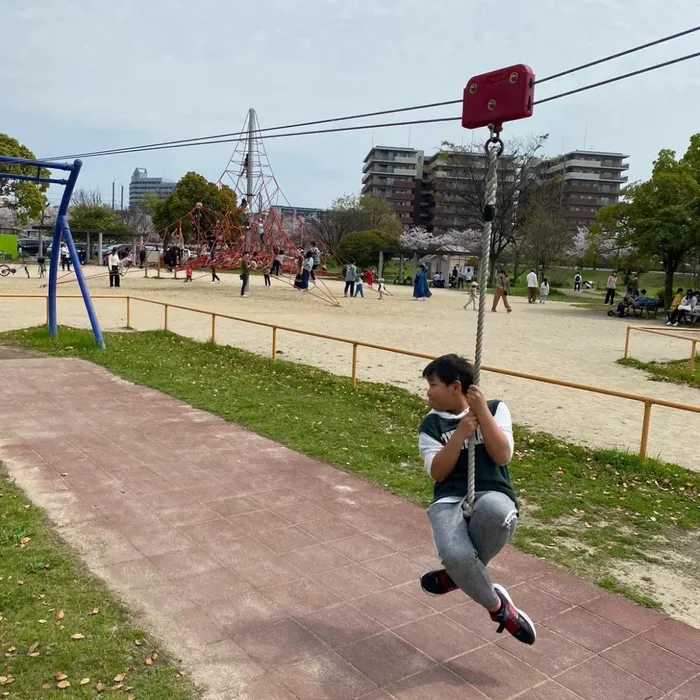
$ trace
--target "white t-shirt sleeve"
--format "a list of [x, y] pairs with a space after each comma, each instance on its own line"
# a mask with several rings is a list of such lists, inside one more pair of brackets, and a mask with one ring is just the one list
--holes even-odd
[[507, 439], [510, 447], [510, 452], [508, 462], [512, 459], [514, 451], [514, 439], [513, 434], [512, 419], [510, 411], [506, 403], [500, 402], [494, 415], [494, 420]]
[[432, 465], [434, 458], [441, 450], [444, 446], [441, 442], [431, 437], [425, 433], [421, 432], [419, 436], [419, 451], [423, 459], [425, 468], [429, 476], [432, 476]]

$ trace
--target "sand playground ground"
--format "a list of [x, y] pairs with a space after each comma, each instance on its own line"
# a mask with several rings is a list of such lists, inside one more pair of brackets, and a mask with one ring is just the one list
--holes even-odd
[[[331, 281], [326, 284], [340, 302], [339, 308], [272, 278], [272, 289], [265, 290], [262, 276], [252, 275], [249, 298], [241, 298], [238, 274], [221, 274], [221, 284], [212, 284], [208, 274], [196, 273], [190, 285], [165, 273], [160, 280], [134, 269], [123, 278], [121, 289], [111, 289], [103, 268], [91, 266], [84, 269], [92, 295], [140, 297], [429, 354], [454, 352], [473, 357], [477, 313], [463, 310], [465, 293], [440, 289], [426, 302], [413, 302], [410, 287], [388, 287], [391, 295], [380, 301], [375, 291], [365, 289], [366, 298], [344, 299], [342, 282]], [[643, 372], [615, 364], [623, 354], [626, 325], [664, 325], [659, 321], [619, 320], [563, 302], [529, 305], [525, 298], [512, 297], [513, 313], [487, 313], [484, 364], [492, 366], [696, 405], [700, 404], [700, 390], [679, 385], [649, 381]], [[586, 446], [638, 451], [644, 407], [641, 403], [485, 372], [482, 382], [488, 395], [508, 402], [515, 422]], [[654, 406], [647, 454], [700, 471], [698, 452], [700, 415]], [[351, 373], [352, 346], [294, 334], [278, 332], [279, 358], [310, 364], [343, 376]], [[420, 375], [426, 361], [363, 348], [358, 349], [358, 379], [391, 383], [415, 392], [425, 391]], [[269, 356], [271, 349], [270, 329], [218, 318], [217, 341]], [[0, 331], [44, 324], [45, 299], [0, 298]], [[637, 359], [664, 361], [689, 356], [690, 343], [648, 334], [632, 334], [631, 355]], [[211, 317], [170, 308], [169, 330], [200, 340], [211, 338]], [[38, 280], [34, 267], [29, 280], [20, 269], [15, 276], [0, 278], [0, 294], [46, 294], [45, 280]], [[117, 330], [126, 326], [125, 300], [94, 299], [99, 318], [104, 330]], [[131, 301], [131, 325], [137, 330], [163, 328], [163, 307]], [[89, 328], [82, 299], [59, 299], [59, 324]], [[73, 273], [60, 280], [59, 295], [80, 294]]]

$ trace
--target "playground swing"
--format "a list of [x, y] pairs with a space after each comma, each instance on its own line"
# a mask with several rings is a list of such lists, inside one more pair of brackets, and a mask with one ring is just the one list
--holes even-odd
[[[82, 270], [67, 218], [69, 205], [82, 165], [81, 160], [75, 160], [72, 164], [51, 162], [4, 156], [0, 156], [0, 180], [13, 180], [43, 184], [56, 184], [64, 187], [53, 235], [49, 273], [48, 294], [48, 326], [51, 337], [58, 337], [57, 302], [57, 284], [60, 246], [62, 242], [66, 242], [96, 342], [102, 349], [106, 348], [102, 332]], [[69, 173], [67, 179], [61, 179], [51, 176], [51, 169]]]

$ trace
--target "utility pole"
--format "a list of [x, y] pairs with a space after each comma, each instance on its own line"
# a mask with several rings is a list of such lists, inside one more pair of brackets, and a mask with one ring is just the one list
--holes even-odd
[[248, 134], [248, 145], [246, 161], [247, 165], [246, 171], [247, 179], [246, 198], [250, 212], [249, 225], [246, 236], [246, 249], [250, 251], [252, 236], [252, 228], [251, 228], [253, 208], [254, 186], [253, 157], [253, 150], [254, 134], [256, 119], [256, 114], [254, 108], [249, 108], [248, 123], [249, 127]]
[[112, 206], [113, 212], [115, 209], [115, 181], [113, 181], [112, 186]]
[[124, 186], [122, 183], [121, 188], [121, 207], [120, 211], [123, 212], [124, 210]]

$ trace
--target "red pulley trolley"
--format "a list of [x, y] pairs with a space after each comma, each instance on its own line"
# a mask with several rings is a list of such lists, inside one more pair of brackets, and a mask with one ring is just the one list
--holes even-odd
[[517, 120], [529, 117], [533, 114], [535, 74], [528, 65], [519, 64], [513, 66], [472, 77], [464, 89], [462, 123], [463, 128], [473, 129], [492, 125], [495, 132], [500, 133], [504, 122]]

